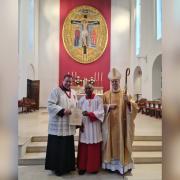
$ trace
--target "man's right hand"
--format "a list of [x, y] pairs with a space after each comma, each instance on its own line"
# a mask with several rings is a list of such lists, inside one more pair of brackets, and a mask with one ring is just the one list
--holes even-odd
[[69, 109], [65, 109], [64, 114], [64, 115], [68, 115], [66, 116], [71, 115], [71, 110]]

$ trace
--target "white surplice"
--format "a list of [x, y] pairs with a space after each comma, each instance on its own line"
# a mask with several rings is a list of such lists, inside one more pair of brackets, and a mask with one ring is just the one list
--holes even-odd
[[63, 115], [65, 116], [61, 117], [58, 115], [57, 115], [60, 110], [65, 109], [69, 109], [73, 108], [77, 106], [77, 99], [76, 92], [73, 90], [70, 91], [72, 92], [66, 92], [71, 94], [69, 98], [66, 93], [59, 87], [53, 89], [48, 99], [48, 106], [49, 120], [48, 133], [52, 135], [63, 136], [67, 136], [76, 134], [75, 133], [76, 127], [69, 124], [69, 116]]
[[88, 116], [83, 116], [82, 120], [84, 127], [84, 131], [82, 132], [80, 132], [80, 142], [82, 143], [91, 144], [98, 143], [102, 141], [102, 136], [101, 123], [103, 122], [104, 118], [104, 112], [103, 103], [102, 99], [98, 96], [95, 95], [93, 99], [86, 99], [86, 97], [84, 96], [80, 99], [78, 103], [78, 107], [82, 109], [82, 111], [93, 112], [97, 119], [98, 120], [92, 121], [91, 122]]

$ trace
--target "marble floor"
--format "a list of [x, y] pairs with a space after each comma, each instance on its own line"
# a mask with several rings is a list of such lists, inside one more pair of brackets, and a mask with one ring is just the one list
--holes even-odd
[[58, 177], [54, 175], [50, 173], [52, 172], [46, 171], [44, 170], [44, 166], [22, 166], [17, 169], [19, 169], [18, 174], [18, 180], [41, 180], [39, 179], [46, 180], [66, 180], [70, 179], [77, 180], [122, 180], [161, 180], [161, 171], [162, 165], [158, 164], [137, 164], [131, 174], [126, 175], [128, 176], [123, 177], [118, 174], [114, 173], [110, 173], [105, 171], [101, 171], [97, 174], [86, 174], [82, 176], [79, 176], [77, 172], [78, 171], [73, 172], [70, 174], [59, 177]]
[[[46, 109], [42, 109], [40, 110], [35, 112], [27, 113], [23, 113], [19, 114], [19, 120], [18, 125], [19, 137], [24, 137], [39, 136], [43, 136], [47, 135], [48, 129], [48, 114]], [[147, 115], [138, 114], [135, 120], [135, 135], [140, 136], [150, 136], [152, 135], [157, 136], [161, 136], [162, 134], [162, 120], [147, 116]]]
[[[18, 180], [41, 180], [39, 179], [47, 180], [64, 180], [68, 179], [81, 180], [85, 179], [88, 180], [111, 180], [109, 179], [116, 180], [124, 179], [119, 174], [109, 173], [105, 171], [100, 171], [97, 175], [87, 174], [80, 176], [76, 172], [72, 172], [71, 174], [60, 177], [57, 177], [49, 172], [44, 170], [44, 166], [18, 166]], [[19, 129], [19, 139], [26, 137], [37, 136], [46, 136], [48, 131], [48, 114], [46, 109], [41, 109], [35, 112], [29, 113], [23, 113], [19, 114], [19, 121], [18, 125]], [[138, 114], [135, 121], [135, 136], [162, 136], [162, 120], [150, 117], [142, 114]], [[161, 172], [162, 164], [135, 164], [135, 168], [132, 173], [124, 177], [125, 180], [161, 180]]]

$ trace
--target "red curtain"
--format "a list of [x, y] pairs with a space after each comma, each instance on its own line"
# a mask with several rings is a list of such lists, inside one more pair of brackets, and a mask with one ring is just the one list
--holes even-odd
[[[110, 37], [111, 31], [110, 33], [111, 27], [111, 0], [60, 0], [60, 36], [59, 43], [60, 41], [59, 52], [59, 83], [61, 84], [64, 74], [65, 74], [69, 72], [77, 72], [78, 76], [79, 74], [81, 78], [89, 78], [94, 75], [95, 71], [96, 73], [96, 78], [97, 76], [97, 72], [102, 72], [103, 74], [103, 84], [104, 90], [108, 90], [109, 88], [109, 81], [107, 77], [108, 74], [110, 69]], [[81, 64], [72, 59], [68, 54], [65, 49], [63, 44], [62, 35], [62, 29], [65, 19], [71, 10], [82, 5], [88, 5], [93, 7], [97, 9], [102, 14], [106, 21], [108, 29], [108, 41], [107, 46], [102, 56], [96, 61], [92, 63], [88, 64]]]

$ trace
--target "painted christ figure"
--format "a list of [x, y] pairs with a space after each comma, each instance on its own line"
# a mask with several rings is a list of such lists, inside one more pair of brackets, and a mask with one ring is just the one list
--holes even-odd
[[101, 23], [98, 21], [88, 21], [87, 19], [87, 15], [84, 15], [84, 19], [82, 20], [71, 20], [71, 24], [75, 24], [82, 25], [81, 38], [82, 40], [83, 54], [87, 54], [88, 40], [89, 33], [88, 28], [89, 25], [98, 25]]

